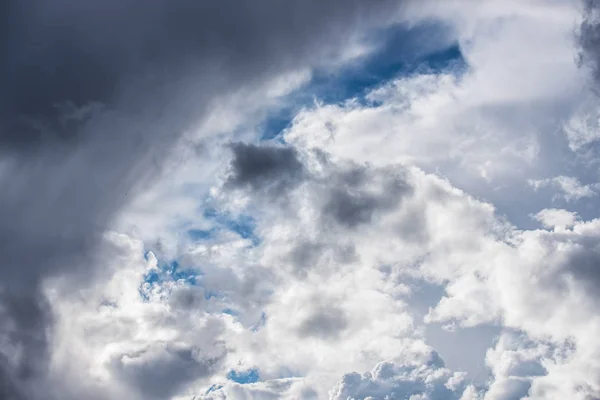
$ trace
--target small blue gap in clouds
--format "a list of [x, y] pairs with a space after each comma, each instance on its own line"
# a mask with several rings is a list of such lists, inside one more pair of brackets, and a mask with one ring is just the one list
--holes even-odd
[[215, 222], [218, 227], [223, 228], [236, 233], [241, 237], [245, 239], [249, 239], [254, 247], [260, 244], [260, 238], [255, 235], [256, 224], [255, 220], [251, 216], [245, 215], [240, 215], [236, 217], [232, 217], [229, 213], [219, 213], [215, 208], [208, 208], [203, 212], [204, 217]]
[[224, 385], [214, 384], [209, 387], [209, 388], [205, 393], [205, 395], [207, 395], [212, 392], [216, 391], [224, 387], [222, 386]]
[[202, 275], [200, 271], [189, 269], [182, 269], [178, 261], [174, 260], [168, 263], [160, 262], [158, 264], [158, 268], [150, 271], [144, 275], [142, 284], [139, 290], [140, 295], [144, 300], [148, 300], [148, 296], [144, 293], [143, 286], [145, 284], [155, 285], [163, 282], [174, 281], [183, 281], [187, 284], [193, 286], [198, 285], [198, 278]]
[[254, 241], [256, 238], [254, 234], [255, 226], [255, 222], [253, 218], [249, 216], [243, 215], [234, 220], [227, 220], [225, 224], [227, 228], [239, 234], [242, 238], [246, 239], [250, 239]]
[[450, 69], [458, 73], [466, 68], [466, 62], [457, 43], [449, 39], [453, 37], [451, 30], [445, 25], [438, 23], [426, 23], [411, 28], [401, 24], [374, 32], [369, 38], [371, 42], [381, 44], [378, 50], [337, 71], [332, 71], [323, 69], [314, 71], [311, 81], [301, 89], [288, 96], [288, 106], [272, 112], [260, 126], [263, 132], [260, 140], [283, 140], [280, 133], [291, 125], [294, 117], [300, 109], [311, 105], [316, 98], [327, 104], [336, 104], [352, 98], [365, 102], [364, 97], [368, 92], [384, 82], [399, 76], [408, 76], [418, 72], [437, 73]]
[[188, 236], [193, 240], [196, 241], [206, 240], [209, 239], [213, 237], [215, 233], [215, 229], [205, 230], [195, 229], [191, 229], [187, 231]]
[[283, 107], [275, 112], [269, 113], [259, 128], [264, 132], [260, 140], [273, 140], [281, 142], [282, 140], [279, 134], [284, 130], [290, 126], [297, 111], [294, 107]]
[[248, 370], [239, 372], [232, 369], [227, 375], [227, 379], [235, 382], [241, 384], [249, 384], [259, 382], [260, 378], [258, 369], [254, 368]]
[[152, 284], [159, 281], [160, 279], [159, 274], [155, 271], [151, 271], [144, 276], [144, 282], [151, 284]]
[[186, 283], [193, 286], [197, 284], [197, 279], [199, 275], [198, 271], [190, 270], [183, 270], [178, 268], [171, 269], [170, 273], [172, 280], [177, 281], [181, 281], [182, 279]]

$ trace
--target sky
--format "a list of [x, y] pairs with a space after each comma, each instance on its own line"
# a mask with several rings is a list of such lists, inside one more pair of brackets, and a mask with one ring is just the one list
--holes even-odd
[[4, 1], [0, 9], [0, 400], [273, 400], [515, 400], [600, 400], [600, 172], [600, 3], [590, 0], [219, 0], [107, 0], [100, 2], [65, 0]]

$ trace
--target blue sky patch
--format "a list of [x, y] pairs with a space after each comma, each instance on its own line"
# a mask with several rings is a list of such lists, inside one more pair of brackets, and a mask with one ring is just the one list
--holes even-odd
[[259, 373], [258, 369], [253, 368], [245, 371], [239, 371], [231, 370], [227, 375], [227, 379], [228, 379], [237, 383], [244, 384], [257, 383], [260, 379]]
[[225, 225], [228, 229], [237, 233], [244, 239], [255, 239], [254, 232], [256, 226], [253, 218], [249, 216], [243, 215], [235, 219], [230, 219], [225, 221]]
[[141, 297], [148, 301], [148, 296], [144, 293], [143, 286], [145, 284], [153, 285], [168, 281], [183, 281], [187, 284], [192, 285], [198, 285], [197, 279], [202, 275], [201, 272], [195, 269], [185, 269], [181, 267], [178, 261], [174, 260], [173, 261], [166, 263], [159, 261], [157, 270], [156, 268], [146, 273], [143, 278], [142, 286], [139, 290]]
[[260, 243], [260, 238], [255, 233], [256, 223], [253, 217], [246, 215], [241, 215], [234, 217], [227, 213], [221, 213], [213, 208], [206, 208], [203, 214], [204, 218], [211, 220], [217, 225], [217, 227], [208, 231], [204, 230], [192, 230], [187, 233], [195, 240], [203, 240], [208, 239], [215, 235], [219, 229], [224, 229], [236, 233], [242, 238], [250, 240], [255, 247]]
[[233, 317], [237, 317], [239, 314], [238, 312], [232, 309], [228, 308], [224, 309], [222, 311], [223, 314], [227, 314], [233, 316]]
[[193, 240], [196, 241], [206, 240], [209, 239], [213, 237], [215, 233], [215, 229], [205, 230], [195, 229], [191, 229], [187, 231], [188, 236]]
[[154, 271], [151, 271], [144, 276], [144, 282], [151, 284], [158, 282], [160, 279], [159, 273], [158, 272], [153, 270]]
[[380, 47], [375, 51], [340, 70], [333, 71], [323, 69], [314, 71], [312, 79], [306, 86], [289, 96], [288, 106], [272, 111], [259, 127], [263, 130], [262, 140], [278, 139], [281, 132], [288, 127], [299, 110], [303, 107], [310, 106], [315, 98], [327, 104], [339, 103], [351, 98], [362, 100], [369, 91], [387, 81], [400, 76], [407, 76], [417, 73], [439, 72], [450, 69], [457, 72], [466, 69], [466, 62], [457, 43], [450, 39], [453, 35], [449, 28], [439, 24], [429, 23], [410, 28], [403, 25], [399, 25], [374, 32], [368, 40], [373, 43], [379, 43]]
[[207, 395], [212, 392], [214, 392], [224, 387], [222, 386], [224, 385], [214, 384], [209, 387], [205, 394]]

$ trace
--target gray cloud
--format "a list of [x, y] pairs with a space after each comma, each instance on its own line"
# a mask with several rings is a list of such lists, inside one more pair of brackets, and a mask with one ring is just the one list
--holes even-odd
[[[182, 88], [180, 80], [187, 76], [199, 77], [198, 71], [211, 72], [211, 81], [205, 79], [196, 89], [234, 85], [288, 68], [301, 60], [312, 61], [331, 49], [314, 40], [325, 36], [333, 44], [345, 39], [360, 20], [368, 20], [390, 10], [395, 2], [384, 0], [371, 3], [363, 1], [345, 2], [340, 0], [292, 2], [284, 4], [271, 0], [243, 3], [232, 0], [214, 2], [149, 0], [142, 2], [135, 0], [120, 1], [112, 0], [92, 5], [69, 0], [51, 0], [26, 5], [10, 0], [4, 7], [4, 30], [0, 39], [0, 48], [6, 56], [0, 68], [3, 90], [2, 107], [3, 125], [13, 129], [2, 129], [1, 141], [5, 144], [30, 146], [40, 132], [14, 129], [18, 122], [36, 117], [44, 121], [56, 122], [57, 106], [69, 103], [81, 106], [93, 101], [112, 104], [125, 95], [140, 99], [140, 93], [170, 95]], [[207, 93], [195, 93], [203, 98]]]
[[330, 243], [310, 241], [306, 240], [299, 243], [289, 252], [288, 259], [291, 263], [293, 267], [293, 272], [299, 277], [305, 277], [310, 270], [316, 267], [322, 268], [324, 267], [321, 261], [325, 258], [327, 262], [335, 264], [345, 264], [356, 260], [358, 258], [354, 245], [341, 245]]
[[300, 273], [307, 269], [312, 268], [316, 264], [317, 264], [323, 253], [326, 249], [325, 245], [321, 243], [317, 243], [309, 241], [304, 241], [295, 246], [289, 253], [290, 262], [294, 265], [297, 273]]
[[408, 242], [418, 243], [422, 243], [426, 242], [428, 238], [427, 223], [424, 210], [417, 206], [413, 206], [408, 209], [403, 219], [399, 223], [397, 227], [398, 234]]
[[374, 179], [372, 168], [361, 166], [355, 166], [351, 169], [332, 175], [330, 184], [331, 190], [328, 194], [328, 198], [322, 210], [323, 217], [331, 219], [340, 225], [349, 228], [354, 228], [371, 221], [376, 212], [391, 210], [397, 206], [403, 197], [411, 193], [412, 189], [409, 184], [403, 181], [402, 177], [391, 172], [383, 173], [385, 181], [383, 192], [373, 192], [368, 190], [367, 183]]
[[15, 378], [11, 376], [11, 364], [9, 361], [5, 360], [5, 356], [2, 356], [1, 366], [2, 370], [2, 373], [0, 373], [0, 395], [2, 395], [2, 398], [8, 400], [18, 400], [23, 399], [25, 395], [22, 392], [18, 386], [15, 382]]
[[374, 212], [377, 208], [378, 204], [377, 198], [364, 192], [337, 189], [333, 191], [329, 200], [323, 210], [324, 214], [329, 214], [339, 223], [348, 227], [353, 228], [361, 224], [370, 222]]
[[596, 81], [600, 81], [600, 24], [599, 22], [600, 4], [593, 0], [584, 0], [584, 18], [579, 30], [578, 40], [580, 47], [580, 51], [579, 55], [581, 63], [588, 65], [592, 70], [593, 76]]
[[196, 379], [209, 376], [214, 371], [214, 367], [218, 364], [220, 360], [203, 357], [199, 349], [184, 347], [176, 347], [172, 345], [158, 343], [133, 354], [125, 354], [116, 359], [112, 360], [112, 367], [120, 378], [140, 391], [144, 399], [167, 399], [178, 393], [185, 385]]
[[42, 298], [30, 296], [26, 294], [6, 294], [1, 296], [0, 321], [4, 321], [0, 330], [0, 343], [6, 343], [9, 347], [7, 354], [0, 354], [0, 397], [10, 399], [22, 399], [28, 390], [20, 388], [18, 382], [23, 382], [28, 386], [39, 373], [45, 373], [39, 368], [44, 368], [45, 364], [37, 361], [42, 360], [47, 361], [49, 355], [47, 346], [48, 342], [46, 327], [50, 322], [47, 302]]
[[347, 328], [348, 324], [347, 317], [342, 309], [332, 305], [327, 306], [322, 306], [316, 309], [314, 313], [304, 320], [302, 322], [299, 327], [298, 332], [301, 336], [316, 337], [323, 339], [330, 339], [337, 338], [341, 332]]
[[[597, 235], [590, 235], [576, 238], [563, 237], [558, 236], [556, 245], [566, 245], [568, 242], [572, 247], [568, 255], [560, 265], [559, 270], [562, 276], [559, 277], [553, 276], [545, 283], [558, 290], [565, 291], [569, 290], [570, 279], [573, 278], [590, 296], [598, 298], [598, 288], [600, 284], [600, 248]], [[573, 241], [572, 246], [568, 241]]]
[[[0, 186], [0, 240], [3, 311], [3, 325], [13, 327], [12, 336], [26, 340], [30, 327], [36, 327], [40, 352], [24, 352], [20, 361], [7, 358], [0, 373], [0, 398], [18, 397], [21, 365], [43, 380], [47, 348], [45, 335], [52, 319], [39, 286], [49, 276], [74, 271], [84, 276], [92, 273], [93, 254], [117, 210], [161, 167], [155, 160], [162, 158], [189, 124], [202, 117], [213, 97], [242, 86], [250, 86], [276, 74], [312, 64], [338, 49], [352, 32], [387, 18], [399, 4], [395, 1], [298, 0], [284, 3], [274, 0], [243, 2], [231, 0], [219, 1], [111, 0], [93, 3], [70, 0], [7, 1], [0, 6], [0, 88]], [[9, 351], [0, 347], [0, 355]]]
[[234, 156], [231, 165], [231, 174], [228, 179], [228, 185], [238, 188], [250, 188], [256, 191], [263, 191], [275, 196], [281, 195], [286, 191], [298, 185], [305, 177], [306, 172], [304, 166], [298, 157], [297, 151], [289, 147], [259, 146], [241, 143], [235, 143], [231, 145]]
[[[263, 202], [264, 193], [284, 201], [276, 207], [283, 206], [281, 212], [295, 214], [300, 207], [291, 196], [282, 196], [302, 183], [302, 193], [311, 197], [317, 207], [317, 217], [320, 227], [327, 235], [318, 234], [311, 237], [298, 236], [297, 241], [282, 258], [283, 263], [291, 267], [290, 272], [303, 279], [315, 267], [322, 272], [329, 268], [334, 269], [341, 265], [356, 261], [358, 257], [354, 245], [345, 242], [338, 236], [329, 236], [332, 230], [356, 230], [366, 226], [376, 217], [399, 209], [404, 199], [412, 194], [414, 190], [407, 178], [406, 171], [400, 166], [381, 168], [344, 162], [334, 163], [326, 153], [316, 150], [300, 155], [296, 148], [236, 143], [232, 147], [234, 156], [229, 168], [229, 176], [223, 188], [249, 188], [254, 201]], [[415, 241], [424, 240], [425, 234], [423, 211], [414, 207], [414, 212], [409, 214], [397, 228], [397, 233], [408, 240]], [[312, 158], [319, 165], [313, 169], [307, 161]]]

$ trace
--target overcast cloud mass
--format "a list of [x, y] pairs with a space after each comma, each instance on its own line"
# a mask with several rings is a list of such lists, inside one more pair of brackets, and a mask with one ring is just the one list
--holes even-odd
[[230, 399], [441, 400], [600, 400], [600, 207], [600, 3], [590, 0], [287, 0], [7, 1], [0, 8], [0, 400], [167, 400]]

